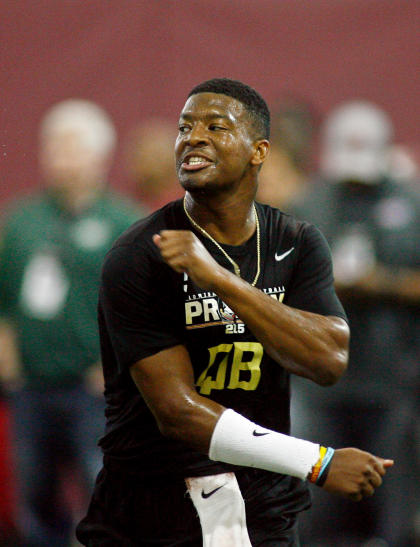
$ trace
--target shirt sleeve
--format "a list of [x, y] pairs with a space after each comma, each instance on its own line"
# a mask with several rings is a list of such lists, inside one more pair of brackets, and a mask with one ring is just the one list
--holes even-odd
[[154, 254], [146, 249], [123, 245], [110, 251], [104, 263], [99, 298], [99, 319], [101, 338], [107, 338], [110, 342], [120, 370], [130, 366], [140, 359], [144, 358], [164, 349], [182, 343], [176, 327], [177, 323], [174, 316], [174, 303], [171, 299], [172, 270], [163, 261], [159, 261]]
[[310, 224], [305, 224], [301, 234], [301, 241], [299, 247], [299, 252], [290, 287], [283, 303], [295, 308], [323, 315], [339, 316], [347, 321], [346, 313], [336, 294], [334, 286], [333, 270], [331, 254], [327, 241], [321, 232], [314, 226]]

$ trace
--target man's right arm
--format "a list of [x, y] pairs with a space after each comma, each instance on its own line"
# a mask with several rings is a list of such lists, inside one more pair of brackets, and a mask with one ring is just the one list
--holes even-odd
[[[161, 351], [149, 357], [139, 360], [130, 369], [131, 376], [154, 416], [161, 433], [166, 437], [183, 442], [195, 450], [208, 455], [216, 453], [218, 461], [281, 472], [286, 468], [291, 476], [301, 476], [301, 468], [294, 470], [294, 462], [290, 455], [290, 448], [299, 451], [301, 447], [303, 451], [316, 445], [262, 428], [267, 433], [262, 437], [253, 436], [252, 432], [258, 425], [251, 422], [244, 417], [203, 396], [199, 395], [195, 388], [192, 366], [188, 352], [184, 346], [178, 345]], [[343, 448], [335, 451], [323, 489], [357, 501], [373, 494], [375, 490], [382, 482], [382, 477], [392, 462], [354, 448]], [[231, 416], [239, 426], [234, 426], [231, 422]], [[308, 476], [312, 468], [308, 467]]]

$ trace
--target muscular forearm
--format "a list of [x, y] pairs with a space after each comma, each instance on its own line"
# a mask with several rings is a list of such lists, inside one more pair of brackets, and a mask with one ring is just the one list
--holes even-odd
[[156, 420], [160, 430], [163, 435], [169, 438], [183, 442], [187, 444], [196, 451], [207, 454], [209, 450], [211, 438], [218, 419], [226, 409], [221, 405], [211, 400], [198, 395], [196, 392], [192, 392], [188, 395], [184, 395], [182, 399], [178, 399], [174, 407], [169, 406], [164, 410], [155, 414]]
[[333, 384], [341, 375], [347, 366], [349, 332], [346, 324], [343, 320], [294, 309], [273, 299], [221, 267], [217, 273], [212, 289], [231, 308], [251, 330], [270, 356], [291, 372], [308, 378], [323, 385]]

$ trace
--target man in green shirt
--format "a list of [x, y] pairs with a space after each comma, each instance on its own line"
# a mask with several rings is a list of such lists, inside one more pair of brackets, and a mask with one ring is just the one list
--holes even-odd
[[98, 280], [103, 257], [115, 238], [145, 213], [111, 192], [105, 186], [116, 138], [114, 128], [107, 114], [95, 104], [80, 100], [69, 100], [57, 104], [48, 111], [41, 124], [40, 137], [40, 167], [45, 188], [15, 205], [8, 212], [3, 228], [0, 252], [0, 340], [5, 350], [0, 363], [0, 380], [10, 392], [18, 459], [19, 505], [22, 509], [19, 526], [26, 546], [64, 546], [69, 540], [71, 521], [59, 496], [60, 471], [71, 459], [75, 460], [86, 483], [90, 485], [100, 464], [96, 441], [102, 432], [102, 397], [103, 383], [99, 355], [96, 315]]

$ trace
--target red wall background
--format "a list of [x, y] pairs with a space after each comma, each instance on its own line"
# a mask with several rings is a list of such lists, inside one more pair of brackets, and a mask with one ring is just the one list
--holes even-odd
[[[56, 101], [73, 96], [92, 99], [106, 108], [114, 119], [121, 138], [137, 122], [154, 115], [171, 117], [175, 121], [187, 93], [193, 85], [211, 77], [226, 76], [243, 80], [257, 88], [272, 106], [281, 92], [293, 92], [309, 100], [321, 116], [341, 99], [368, 98], [386, 109], [395, 121], [397, 141], [412, 144], [418, 142], [418, 124], [420, 77], [420, 1], [414, 0], [248, 0], [3, 0], [0, 5], [0, 97], [0, 203], [37, 184], [37, 127], [44, 110]], [[111, 177], [116, 186], [126, 190], [120, 156], [118, 152]]]

